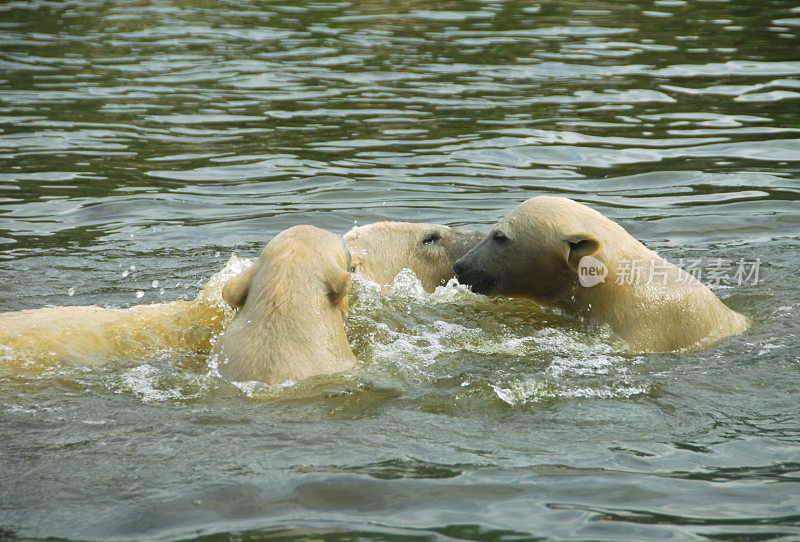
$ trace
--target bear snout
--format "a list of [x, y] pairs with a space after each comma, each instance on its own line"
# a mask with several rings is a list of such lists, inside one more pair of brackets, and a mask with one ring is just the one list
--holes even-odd
[[469, 268], [462, 258], [455, 263], [453, 267], [459, 282], [464, 285], [469, 286], [471, 290], [475, 293], [486, 295], [492, 293], [497, 288], [497, 279], [491, 275], [483, 271], [477, 269]]
[[459, 275], [458, 279], [461, 283], [470, 287], [471, 291], [478, 294], [488, 295], [496, 290], [497, 282], [495, 278], [483, 272], [477, 271], [473, 271]]

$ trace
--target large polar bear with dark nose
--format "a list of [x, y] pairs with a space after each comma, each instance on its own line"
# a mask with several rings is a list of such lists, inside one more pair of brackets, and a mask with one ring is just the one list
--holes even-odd
[[[706, 286], [678, 267], [665, 261], [630, 235], [620, 226], [589, 207], [563, 197], [540, 196], [527, 200], [514, 209], [496, 224], [488, 236], [454, 265], [459, 281], [478, 293], [529, 297], [545, 305], [561, 308], [569, 313], [607, 324], [637, 352], [669, 351], [701, 348], [748, 328], [748, 321], [744, 316], [726, 307]], [[636, 262], [644, 271], [639, 280], [618, 280], [626, 265]], [[579, 280], [579, 271], [593, 271], [597, 274], [587, 280]]]

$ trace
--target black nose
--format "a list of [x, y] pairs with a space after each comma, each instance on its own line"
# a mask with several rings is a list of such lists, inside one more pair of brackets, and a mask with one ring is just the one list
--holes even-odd
[[453, 269], [456, 275], [460, 275], [463, 272], [464, 266], [460, 259], [453, 265]]

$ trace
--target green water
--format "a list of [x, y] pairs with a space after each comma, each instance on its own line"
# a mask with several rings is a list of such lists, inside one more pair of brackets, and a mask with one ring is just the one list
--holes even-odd
[[0, 370], [0, 539], [60, 538], [74, 540], [529, 540], [760, 540], [800, 538], [800, 324], [800, 206], [800, 7], [792, 1], [420, 2], [412, 0], [349, 2], [30, 0], [0, 3], [0, 312], [52, 305], [124, 306], [189, 298], [234, 252], [251, 258], [275, 233], [306, 222], [338, 232], [379, 219], [425, 221], [487, 229], [509, 209], [534, 194], [561, 194], [592, 205], [667, 258], [761, 260], [760, 281], [714, 287], [717, 296], [755, 321], [751, 330], [697, 354], [627, 355], [605, 332], [523, 302], [480, 297], [452, 285], [427, 296], [405, 275], [385, 298], [357, 280], [347, 327], [360, 365], [353, 373], [315, 378], [290, 387], [235, 386], [211, 375], [202, 355], [164, 355], [97, 366], [59, 366], [41, 373]]

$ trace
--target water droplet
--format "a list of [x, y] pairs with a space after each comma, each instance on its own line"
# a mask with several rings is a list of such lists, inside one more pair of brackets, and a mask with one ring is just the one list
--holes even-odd
[[144, 292], [140, 290], [136, 292], [136, 298], [142, 298], [144, 296]]
[[216, 252], [215, 253], [215, 257], [220, 257], [220, 252], [218, 251]]
[[125, 278], [128, 276], [129, 276], [130, 272], [127, 270], [126, 270], [122, 273], [122, 277]]
[[75, 293], [75, 289], [74, 287], [70, 287], [68, 291], [68, 295], [71, 296], [73, 296]]
[[153, 288], [157, 288], [159, 285], [159, 281], [157, 280], [153, 280], [152, 282], [152, 286]]

